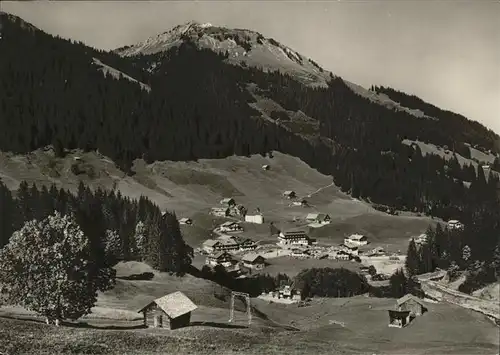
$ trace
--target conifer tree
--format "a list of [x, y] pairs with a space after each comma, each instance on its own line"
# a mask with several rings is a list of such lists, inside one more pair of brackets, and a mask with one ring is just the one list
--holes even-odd
[[405, 262], [405, 266], [406, 270], [410, 276], [417, 275], [421, 269], [420, 264], [420, 260], [419, 256], [414, 239], [412, 238], [409, 243]]

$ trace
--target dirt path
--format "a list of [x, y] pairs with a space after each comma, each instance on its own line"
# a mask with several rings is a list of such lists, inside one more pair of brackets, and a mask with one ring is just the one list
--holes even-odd
[[420, 279], [422, 288], [425, 293], [435, 299], [453, 304], [482, 313], [489, 317], [496, 319], [497, 323], [500, 319], [500, 305], [494, 302], [482, 299], [454, 290], [429, 279]]
[[324, 189], [330, 187], [334, 185], [333, 181], [332, 183], [329, 184], [320, 188], [312, 193], [306, 196], [309, 198], [318, 193]]

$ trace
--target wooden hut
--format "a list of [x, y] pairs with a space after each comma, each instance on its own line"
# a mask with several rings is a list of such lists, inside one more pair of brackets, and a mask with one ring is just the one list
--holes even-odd
[[409, 311], [388, 310], [389, 314], [389, 327], [395, 327], [402, 328], [409, 324], [410, 322], [410, 311]]
[[155, 327], [171, 329], [176, 329], [190, 325], [191, 312], [198, 307], [186, 296], [182, 292], [178, 291], [154, 300], [137, 312], [143, 313], [144, 319], [144, 325], [150, 327]]
[[424, 305], [420, 299], [411, 294], [408, 294], [404, 296], [397, 300], [397, 311], [409, 311], [411, 317], [420, 316], [428, 310]]

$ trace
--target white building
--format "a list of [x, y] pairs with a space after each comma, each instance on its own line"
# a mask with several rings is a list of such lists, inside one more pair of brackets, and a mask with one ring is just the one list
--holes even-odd
[[229, 221], [224, 223], [219, 226], [219, 230], [222, 232], [236, 232], [243, 231], [243, 229], [238, 223]]
[[291, 231], [281, 232], [280, 233], [278, 237], [278, 243], [282, 245], [302, 245], [307, 246], [310, 244], [310, 240], [305, 231], [299, 230], [295, 231]]
[[457, 220], [449, 220], [447, 224], [447, 228], [451, 230], [460, 230], [464, 228], [464, 225], [460, 222]]
[[186, 225], [190, 225], [192, 224], [192, 220], [189, 218], [181, 218], [179, 221], [180, 224]]
[[262, 215], [258, 214], [256, 215], [245, 215], [245, 222], [260, 224], [263, 224], [264, 222], [264, 218]]
[[331, 219], [329, 215], [328, 214], [320, 213], [309, 213], [306, 218], [306, 219], [309, 223], [322, 224], [329, 224], [331, 221]]
[[366, 236], [358, 234], [352, 234], [352, 235], [346, 238], [344, 238], [344, 244], [348, 244], [355, 245], [359, 246], [368, 244], [368, 241]]
[[358, 246], [350, 243], [345, 243], [341, 246], [340, 250], [346, 252], [351, 255], [356, 256], [360, 255], [359, 254], [359, 250]]
[[236, 205], [235, 200], [232, 198], [225, 198], [220, 201], [220, 203], [221, 205], [229, 207], [234, 206]]

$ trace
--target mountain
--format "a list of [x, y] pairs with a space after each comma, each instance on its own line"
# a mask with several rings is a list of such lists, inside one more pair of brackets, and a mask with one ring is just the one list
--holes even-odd
[[[198, 49], [208, 49], [217, 53], [226, 54], [225, 62], [235, 65], [256, 67], [264, 71], [279, 71], [291, 76], [298, 81], [306, 85], [314, 87], [328, 87], [328, 83], [334, 75], [320, 66], [313, 60], [280, 43], [272, 38], [268, 38], [257, 32], [246, 29], [231, 29], [213, 25], [209, 23], [202, 24], [194, 21], [190, 21], [184, 24], [176, 26], [170, 30], [149, 38], [142, 42], [123, 47], [117, 48], [114, 52], [121, 56], [128, 57], [140, 55], [157, 55], [160, 61], [151, 63], [145, 70], [151, 73], [155, 73], [160, 65], [163, 54], [174, 48], [178, 47], [187, 42], [195, 44]], [[390, 108], [404, 111], [417, 117], [427, 117], [422, 111], [401, 106], [386, 95], [371, 91], [348, 81], [344, 81], [353, 91], [370, 100]]]
[[[376, 87], [366, 90], [324, 71], [303, 56], [282, 45], [255, 32], [189, 23], [141, 43], [111, 52], [100, 51], [75, 42], [51, 36], [12, 16], [1, 15], [4, 21], [3, 38], [0, 42], [0, 125], [0, 150], [24, 154], [51, 144], [60, 156], [67, 149], [98, 150], [131, 175], [134, 160], [143, 159], [149, 163], [163, 160], [184, 161], [205, 158], [221, 158], [233, 155], [267, 154], [274, 150], [297, 157], [324, 174], [333, 176], [336, 185], [356, 198], [402, 210], [417, 211], [446, 218], [466, 218], [474, 208], [495, 196], [498, 182], [498, 135], [476, 122], [445, 112], [405, 94]], [[490, 170], [475, 169], [470, 147], [476, 147], [493, 162]], [[443, 160], [439, 154], [423, 154], [420, 143], [448, 149], [452, 157]], [[325, 79], [323, 85], [304, 84], [305, 78]]]
[[[215, 52], [227, 54], [226, 62], [233, 64], [246, 65], [257, 67], [265, 71], [278, 70], [291, 74], [296, 78], [307, 84], [326, 87], [329, 77], [329, 73], [325, 72], [319, 65], [290, 48], [279, 43], [275, 39], [265, 37], [260, 33], [244, 29], [230, 29], [209, 24], [203, 24], [192, 21], [175, 27], [168, 31], [147, 39], [140, 43], [116, 49], [115, 53], [127, 57], [138, 55], [147, 55], [163, 53], [188, 41], [194, 42], [199, 49], [209, 49]], [[159, 64], [154, 64], [146, 69], [153, 74]]]

